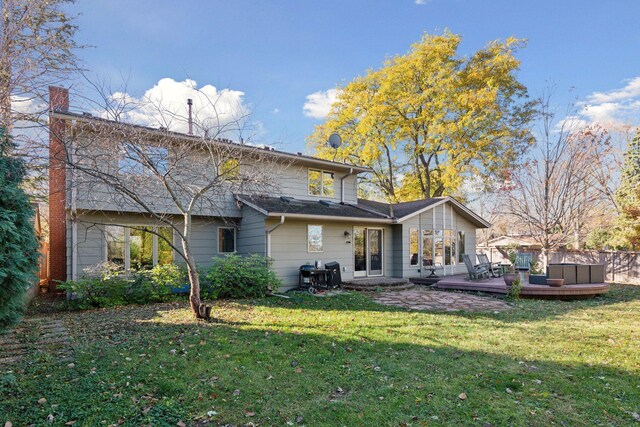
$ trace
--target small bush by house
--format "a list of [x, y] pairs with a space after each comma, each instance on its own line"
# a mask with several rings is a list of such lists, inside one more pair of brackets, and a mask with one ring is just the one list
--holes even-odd
[[226, 256], [214, 258], [214, 262], [205, 277], [203, 285], [203, 296], [211, 298], [243, 298], [264, 297], [270, 292], [279, 288], [283, 284], [275, 273], [269, 269], [271, 262], [269, 258], [255, 254], [246, 257], [234, 254]]
[[110, 263], [102, 263], [89, 270], [85, 271], [84, 277], [79, 280], [64, 282], [58, 288], [65, 290], [79, 308], [85, 308], [106, 307], [133, 303], [137, 304], [166, 301], [171, 297], [173, 289], [183, 286], [187, 280], [185, 271], [174, 264], [158, 265], [151, 270], [137, 271], [124, 271], [120, 266]]

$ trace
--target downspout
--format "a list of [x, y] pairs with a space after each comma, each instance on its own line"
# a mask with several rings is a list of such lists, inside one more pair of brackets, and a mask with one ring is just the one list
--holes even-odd
[[[72, 226], [71, 235], [71, 243], [72, 247], [71, 256], [71, 278], [75, 281], [78, 277], [78, 249], [77, 245], [78, 241], [77, 234], [78, 236], [77, 215], [77, 188], [74, 182], [74, 171], [72, 167], [70, 172], [71, 190], [71, 222]], [[75, 165], [74, 152], [75, 150], [74, 137], [71, 143], [71, 161], [72, 165]]]
[[344, 175], [341, 179], [341, 203], [343, 203], [345, 202], [345, 198], [344, 194], [345, 186], [344, 180], [350, 176], [353, 175], [353, 168], [350, 168], [348, 173]]
[[280, 218], [280, 222], [275, 225], [272, 227], [266, 230], [266, 254], [269, 259], [271, 256], [271, 233], [274, 231], [283, 224], [284, 224], [285, 220], [285, 216], [281, 214]]

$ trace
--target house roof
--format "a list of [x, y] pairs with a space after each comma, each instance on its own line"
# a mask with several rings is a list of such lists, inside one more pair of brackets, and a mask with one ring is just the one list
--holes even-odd
[[262, 213], [267, 216], [310, 217], [322, 217], [328, 219], [355, 219], [379, 222], [386, 222], [390, 223], [392, 219], [389, 215], [369, 209], [353, 204], [345, 203], [341, 203], [325, 200], [302, 200], [284, 196], [280, 197], [275, 197], [248, 195], [236, 195], [237, 200]]
[[394, 204], [390, 204], [379, 202], [363, 199], [358, 199], [358, 203], [366, 206], [381, 212], [385, 212], [388, 214], [397, 218], [403, 218], [413, 213], [433, 205], [441, 201], [444, 198], [428, 198], [430, 199], [425, 199], [399, 203]]
[[384, 212], [396, 219], [396, 222], [400, 223], [406, 220], [444, 203], [449, 202], [457, 213], [475, 225], [480, 228], [488, 228], [491, 224], [482, 218], [453, 197], [448, 196], [446, 197], [437, 197], [406, 202], [390, 204], [361, 199], [358, 200], [358, 203], [380, 212]]
[[[244, 144], [225, 139], [216, 139], [211, 141], [217, 144], [224, 144], [240, 148], [245, 148], [249, 150], [262, 150], [275, 156], [287, 159], [296, 162], [301, 162], [315, 165], [319, 167], [323, 166], [343, 170], [347, 170], [351, 173], [371, 172], [371, 168], [347, 163], [336, 162], [298, 153], [291, 153], [275, 149], [269, 146], [259, 146], [248, 144]], [[65, 120], [73, 120], [88, 123], [116, 124], [129, 127], [148, 131], [153, 134], [166, 136], [169, 135], [178, 139], [202, 141], [202, 137], [168, 130], [163, 128], [155, 128], [147, 126], [121, 122], [94, 116], [89, 113], [78, 113], [67, 111], [56, 110], [50, 114], [54, 117]]]
[[362, 199], [358, 199], [358, 204], [338, 203], [326, 200], [302, 200], [289, 197], [276, 197], [240, 195], [235, 197], [250, 207], [268, 216], [280, 216], [334, 219], [356, 219], [388, 223], [400, 223], [433, 207], [450, 201], [455, 211], [481, 229], [491, 225], [458, 201], [450, 197], [433, 198], [394, 204], [390, 204]]

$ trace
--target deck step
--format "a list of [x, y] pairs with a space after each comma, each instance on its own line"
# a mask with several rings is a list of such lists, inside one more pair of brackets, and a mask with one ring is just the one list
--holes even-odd
[[426, 277], [412, 277], [408, 279], [412, 282], [412, 283], [420, 285], [431, 286], [436, 285], [438, 281], [442, 279], [441, 277], [430, 278]]
[[342, 287], [348, 290], [365, 291], [369, 291], [371, 292], [381, 290], [387, 291], [394, 290], [403, 290], [412, 288], [415, 285], [407, 279], [403, 278], [365, 278], [361, 279], [356, 279], [343, 282]]

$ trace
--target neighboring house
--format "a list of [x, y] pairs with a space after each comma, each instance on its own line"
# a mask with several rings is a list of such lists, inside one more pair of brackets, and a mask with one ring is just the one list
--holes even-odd
[[[337, 261], [341, 265], [343, 281], [360, 277], [412, 277], [429, 275], [424, 266], [438, 265], [438, 273], [447, 275], [466, 272], [461, 256], [475, 253], [476, 229], [489, 227], [488, 223], [455, 199], [448, 197], [435, 198], [391, 205], [357, 198], [358, 175], [371, 172], [368, 168], [267, 149], [271, 157], [280, 164], [278, 186], [268, 195], [246, 194], [228, 194], [220, 197], [225, 208], [214, 212], [203, 210], [194, 218], [194, 234], [191, 244], [199, 264], [211, 263], [213, 257], [229, 253], [266, 255], [273, 259], [273, 268], [282, 279], [285, 288], [297, 287], [299, 267], [307, 263]], [[104, 198], [108, 191], [97, 186], [81, 191], [74, 190], [73, 207], [71, 200], [73, 173], [55, 160], [64, 142], [60, 136], [75, 132], [85, 122], [98, 121], [108, 127], [110, 122], [86, 115], [69, 112], [68, 93], [64, 89], [52, 88], [50, 122], [50, 265], [51, 279], [61, 281], [80, 277], [84, 271], [103, 261], [119, 262], [126, 268], [146, 267], [179, 259], [165, 242], [140, 227], [153, 227], [170, 239], [174, 238], [170, 228], [163, 228], [134, 206], [126, 203], [118, 204]], [[175, 133], [175, 143], [188, 143], [196, 137]], [[168, 206], [166, 215], [175, 214]], [[149, 129], [150, 136], [158, 130]]]
[[[514, 250], [517, 252], [526, 252], [533, 253], [536, 260], [543, 247], [537, 242], [535, 238], [528, 234], [508, 234], [492, 238], [485, 242], [480, 242], [477, 247], [477, 252], [487, 254], [492, 262], [509, 262], [509, 252]], [[560, 244], [555, 250], [565, 250], [572, 245], [568, 244]], [[553, 235], [555, 239], [561, 239], [562, 236]]]
[[485, 242], [480, 243], [477, 247], [499, 249], [505, 250], [511, 248], [517, 249], [521, 251], [532, 250], [538, 251], [541, 249], [541, 245], [535, 241], [533, 237], [529, 235], [519, 234], [511, 234], [507, 235], [503, 235], [492, 238]]

